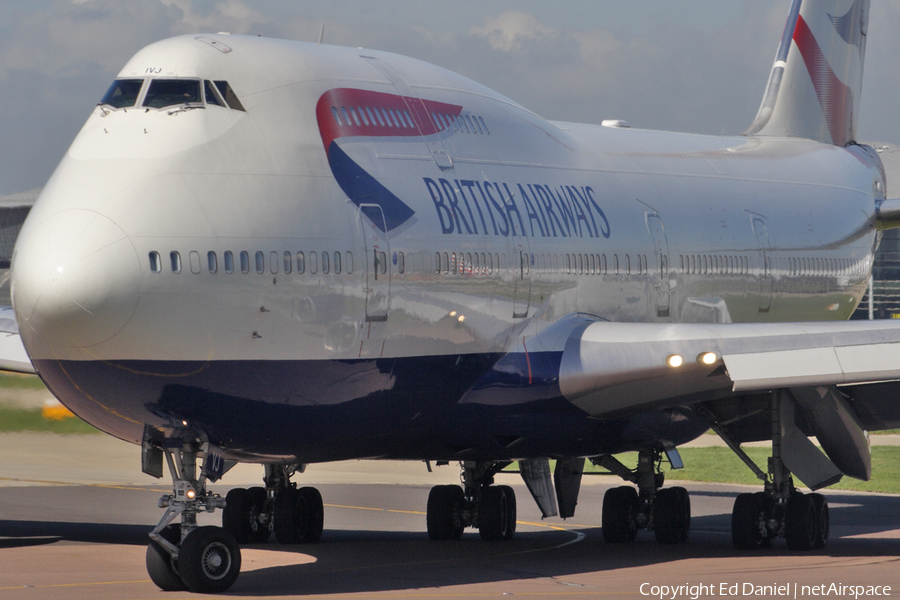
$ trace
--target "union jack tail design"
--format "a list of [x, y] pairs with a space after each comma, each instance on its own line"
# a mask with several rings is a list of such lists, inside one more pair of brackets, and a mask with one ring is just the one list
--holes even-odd
[[801, 137], [841, 146], [854, 143], [862, 81], [869, 7], [869, 0], [794, 0], [760, 110], [746, 135]]

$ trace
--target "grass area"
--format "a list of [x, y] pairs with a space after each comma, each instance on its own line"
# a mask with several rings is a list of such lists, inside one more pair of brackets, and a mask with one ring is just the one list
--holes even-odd
[[84, 434], [101, 433], [97, 429], [75, 416], [58, 419], [48, 419], [42, 413], [42, 409], [22, 409], [0, 408], [0, 433], [9, 432], [48, 432], [60, 434]]
[[47, 390], [40, 378], [35, 375], [0, 372], [0, 389], [29, 390]]

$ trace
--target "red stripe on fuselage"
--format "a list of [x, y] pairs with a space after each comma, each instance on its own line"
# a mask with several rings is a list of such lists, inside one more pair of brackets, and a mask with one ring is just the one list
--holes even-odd
[[[438, 113], [455, 118], [463, 111], [461, 106], [393, 94], [348, 88], [337, 88], [325, 92], [317, 102], [316, 115], [326, 152], [335, 139], [360, 136], [377, 137], [403, 137], [426, 136], [441, 132], [448, 127], [430, 116]], [[407, 116], [413, 121], [413, 127], [408, 123]], [[337, 111], [337, 118], [332, 110]]]
[[811, 30], [801, 15], [798, 19], [793, 38], [799, 49], [811, 78], [831, 136], [833, 143], [843, 146], [850, 142], [850, 122], [853, 103], [853, 92], [835, 74]]

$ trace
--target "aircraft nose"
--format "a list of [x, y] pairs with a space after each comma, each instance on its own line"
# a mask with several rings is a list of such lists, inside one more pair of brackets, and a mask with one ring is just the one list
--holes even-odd
[[89, 347], [109, 340], [122, 330], [131, 318], [138, 302], [140, 287], [140, 268], [136, 250], [125, 232], [110, 219], [95, 211], [75, 209], [60, 212], [34, 223], [28, 223], [17, 243], [12, 276], [12, 297], [23, 340], [32, 355], [38, 346], [45, 344], [74, 348]]

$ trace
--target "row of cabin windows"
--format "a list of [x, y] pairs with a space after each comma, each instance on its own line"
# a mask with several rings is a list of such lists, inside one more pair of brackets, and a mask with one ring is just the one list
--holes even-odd
[[846, 276], [859, 275], [862, 270], [863, 263], [859, 261], [855, 261], [848, 259], [814, 258], [790, 258], [788, 267], [791, 275], [797, 276], [812, 275], [835, 275]]
[[750, 269], [749, 260], [746, 256], [734, 256], [728, 255], [724, 256], [714, 255], [681, 255], [681, 272], [687, 274], [725, 274], [729, 275], [740, 274], [748, 274]]
[[[515, 269], [518, 262], [527, 275], [533, 266], [538, 273], [560, 273], [584, 275], [630, 274], [645, 274], [649, 272], [647, 255], [636, 255], [633, 261], [630, 254], [625, 254], [621, 261], [618, 254], [611, 255], [608, 260], [606, 254], [531, 254], [529, 259], [525, 253], [521, 253], [520, 260], [514, 260], [510, 263]], [[507, 257], [501, 254], [460, 252], [440, 252], [434, 254], [434, 272], [446, 274], [484, 274], [488, 275], [507, 269]]]
[[[748, 274], [750, 270], [749, 260], [746, 256], [692, 255], [680, 255], [681, 269], [684, 274], [710, 274], [743, 275]], [[791, 257], [782, 259], [790, 276], [814, 276], [835, 275], [848, 276], [859, 274], [862, 267], [860, 262], [849, 259], [817, 258], [795, 258]]]
[[[343, 254], [337, 250], [331, 253], [324, 251], [320, 253], [313, 251], [306, 254], [301, 251], [294, 253], [287, 251], [281, 253], [274, 251], [269, 252], [268, 257], [261, 251], [256, 251], [253, 255], [252, 266], [250, 253], [246, 251], [239, 252], [236, 263], [234, 254], [229, 250], [223, 253], [222, 269], [229, 274], [234, 273], [236, 269], [245, 274], [250, 273], [252, 267], [257, 274], [271, 273], [276, 275], [280, 270], [287, 275], [295, 270], [299, 274], [318, 274], [320, 267], [323, 274], [353, 273], [353, 255], [349, 250]], [[206, 257], [206, 269], [209, 274], [216, 274], [219, 270], [218, 254], [214, 251], [208, 251]], [[177, 274], [182, 272], [183, 268], [181, 254], [177, 251], [168, 253], [171, 272]], [[192, 273], [199, 274], [202, 269], [200, 253], [196, 251], [189, 251], [189, 268]], [[151, 272], [159, 274], [162, 270], [162, 260], [159, 252], [151, 251], [149, 257]]]
[[[537, 273], [560, 273], [586, 275], [649, 274], [647, 255], [626, 255], [620, 260], [619, 254], [613, 254], [607, 259], [607, 254], [530, 254], [521, 253], [520, 259], [507, 263], [507, 255], [498, 253], [456, 252], [445, 251], [429, 256], [427, 268], [423, 263], [423, 253], [410, 254], [412, 272], [431, 272], [447, 274], [492, 275], [519, 263], [525, 274], [534, 266]], [[252, 264], [249, 251], [240, 251], [237, 264], [241, 273], [249, 273], [252, 267], [257, 274], [283, 272], [288, 275], [292, 272], [318, 274], [320, 266], [323, 274], [353, 273], [353, 252], [301, 252], [269, 252], [268, 257], [261, 251], [254, 252]], [[680, 255], [681, 272], [687, 274], [714, 274], [737, 275], [748, 274], [750, 269], [749, 258], [742, 256]], [[860, 262], [848, 259], [788, 258], [791, 276], [814, 275], [851, 275], [860, 270]], [[216, 251], [208, 251], [206, 259], [206, 270], [211, 274], [217, 273], [220, 267]], [[376, 271], [382, 275], [387, 274], [388, 260], [385, 252], [381, 251], [374, 256]], [[181, 255], [177, 250], [169, 253], [170, 270], [174, 273], [181, 273], [183, 269]], [[196, 275], [202, 271], [200, 253], [192, 250], [189, 254], [190, 271]], [[236, 270], [235, 257], [230, 250], [223, 254], [223, 270], [230, 274]], [[393, 261], [399, 274], [406, 274], [406, 257], [403, 251], [393, 253]], [[149, 255], [151, 273], [162, 272], [162, 261], [159, 253], [153, 250]], [[669, 271], [663, 256], [662, 275]]]
[[352, 106], [346, 107], [339, 107], [331, 106], [331, 112], [338, 125], [368, 125], [397, 128], [416, 128], [408, 111], [404, 110], [364, 106], [356, 107]]
[[482, 117], [478, 116], [462, 115], [454, 115], [432, 112], [432, 117], [435, 122], [440, 125], [442, 129], [448, 129], [452, 127], [455, 131], [476, 134], [491, 135]]
[[[406, 110], [365, 106], [343, 106], [337, 107], [332, 105], [331, 110], [334, 120], [339, 126], [348, 125], [361, 125], [412, 129], [416, 128], [410, 113]], [[443, 129], [453, 128], [455, 131], [476, 134], [490, 134], [488, 129], [482, 117], [474, 117], [467, 115], [454, 115], [432, 112], [433, 121]]]

